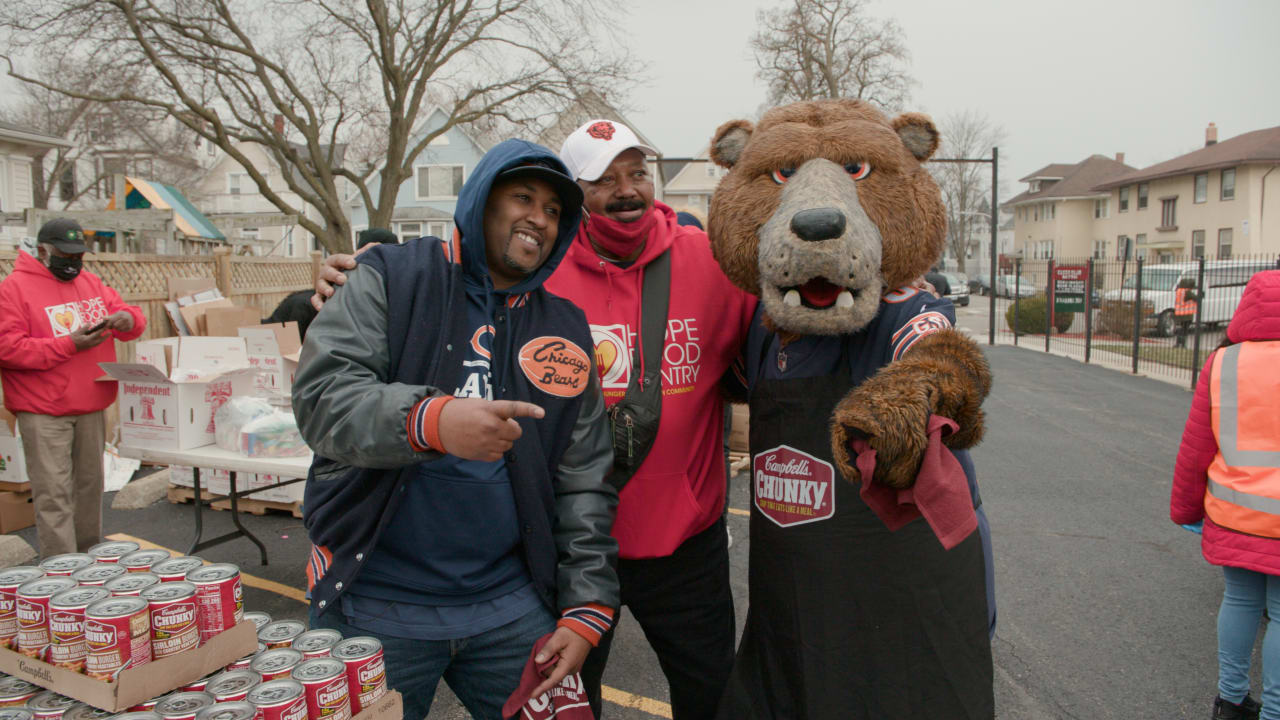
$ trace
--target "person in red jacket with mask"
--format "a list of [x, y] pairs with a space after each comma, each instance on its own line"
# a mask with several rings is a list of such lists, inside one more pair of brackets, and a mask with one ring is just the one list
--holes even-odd
[[46, 222], [38, 232], [38, 258], [20, 252], [13, 272], [0, 283], [0, 368], [6, 408], [17, 416], [32, 492], [41, 556], [86, 550], [101, 539], [102, 458], [105, 439], [103, 412], [116, 398], [116, 382], [97, 382], [103, 374], [97, 363], [117, 360], [112, 339], [134, 340], [144, 332], [147, 318], [139, 308], [127, 304], [95, 275], [83, 269], [83, 254], [88, 251], [80, 225], [72, 220], [61, 218]]
[[[1280, 374], [1275, 369], [1280, 362], [1280, 270], [1254, 274], [1228, 327], [1226, 341], [1210, 355], [1199, 378], [1176, 463], [1170, 503], [1171, 520], [1202, 532], [1202, 551], [1206, 561], [1223, 567], [1225, 590], [1218, 617], [1219, 680], [1213, 715], [1216, 720], [1252, 719], [1280, 720], [1280, 630], [1271, 627], [1280, 615]], [[1262, 646], [1262, 705], [1248, 695], [1250, 661], [1264, 607], [1271, 618]]]

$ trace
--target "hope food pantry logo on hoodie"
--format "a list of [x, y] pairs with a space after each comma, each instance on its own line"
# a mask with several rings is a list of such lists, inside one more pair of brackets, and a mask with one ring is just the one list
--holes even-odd
[[45, 311], [54, 337], [61, 337], [69, 335], [80, 327], [95, 325], [107, 316], [106, 306], [102, 298], [98, 297], [74, 302], [45, 306]]
[[[699, 323], [695, 317], [668, 319], [664, 342], [661, 375], [664, 396], [691, 391], [698, 379], [702, 350]], [[591, 325], [595, 358], [605, 396], [618, 397], [624, 395], [631, 378], [633, 348], [639, 339], [629, 324]]]
[[832, 465], [818, 458], [785, 445], [782, 445], [755, 455], [753, 462], [754, 502], [760, 512], [781, 528], [829, 519], [834, 515], [834, 473]]

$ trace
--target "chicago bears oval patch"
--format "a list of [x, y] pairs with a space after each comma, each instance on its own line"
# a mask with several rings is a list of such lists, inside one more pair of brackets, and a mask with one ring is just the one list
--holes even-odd
[[582, 393], [587, 386], [591, 369], [590, 358], [580, 347], [564, 338], [552, 336], [542, 336], [529, 341], [519, 351], [518, 362], [525, 375], [534, 386], [551, 395], [565, 398], [574, 397]]

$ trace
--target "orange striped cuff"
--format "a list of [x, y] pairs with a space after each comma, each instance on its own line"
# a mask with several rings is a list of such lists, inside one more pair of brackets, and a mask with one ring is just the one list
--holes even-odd
[[439, 417], [445, 405], [454, 399], [450, 394], [425, 398], [411, 408], [406, 420], [406, 429], [410, 445], [417, 452], [434, 451], [445, 452], [439, 437]]
[[557, 623], [557, 627], [566, 627], [588, 640], [593, 647], [597, 646], [602, 636], [611, 628], [614, 617], [614, 610], [605, 606], [597, 604], [588, 604], [583, 606], [563, 609], [561, 618]]

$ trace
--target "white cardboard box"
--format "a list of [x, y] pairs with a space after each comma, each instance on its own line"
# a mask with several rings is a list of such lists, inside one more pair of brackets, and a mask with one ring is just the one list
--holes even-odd
[[293, 374], [297, 364], [291, 365], [284, 359], [299, 351], [301, 345], [296, 322], [290, 322], [238, 328], [239, 336], [246, 340], [249, 361], [252, 366], [263, 371], [257, 381], [257, 388], [287, 394], [291, 391]]
[[0, 482], [13, 483], [24, 483], [28, 481], [26, 473], [24, 452], [21, 438], [9, 435], [0, 435]]
[[108, 376], [99, 380], [119, 380], [119, 409], [122, 443], [127, 446], [187, 449], [214, 443], [213, 413], [233, 395], [251, 394], [256, 371], [249, 367], [245, 342], [242, 338], [212, 337], [180, 337], [137, 343], [137, 363], [99, 363]]

